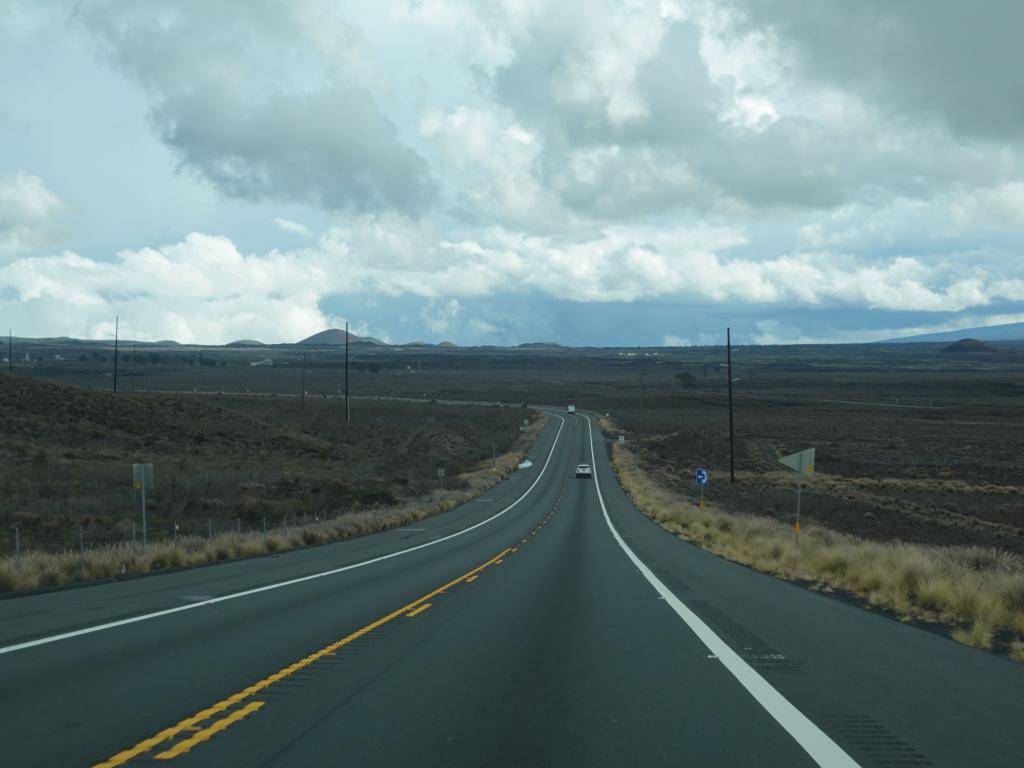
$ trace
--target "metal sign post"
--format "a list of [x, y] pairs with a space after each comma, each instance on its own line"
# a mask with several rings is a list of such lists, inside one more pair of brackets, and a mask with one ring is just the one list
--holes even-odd
[[811, 448], [779, 458], [781, 464], [797, 471], [796, 519], [794, 528], [796, 541], [798, 546], [801, 527], [801, 507], [802, 485], [803, 477], [813, 475], [815, 459], [815, 448]]
[[702, 509], [704, 505], [704, 490], [709, 481], [709, 470], [702, 468], [695, 471], [695, 481], [700, 490], [700, 500], [699, 505]]
[[733, 406], [733, 382], [731, 362], [731, 328], [727, 328], [727, 365], [728, 387], [729, 432], [730, 470], [730, 483], [735, 483], [735, 464], [734, 441]]
[[442, 490], [446, 489], [445, 488], [445, 469], [442, 467], [438, 467], [437, 472], [438, 477], [440, 480]]
[[148, 532], [146, 512], [146, 496], [147, 490], [152, 490], [153, 486], [153, 466], [150, 462], [145, 464], [132, 464], [132, 470], [133, 488], [139, 493], [140, 497], [142, 524], [142, 539], [143, 547], [147, 546], [148, 536]]

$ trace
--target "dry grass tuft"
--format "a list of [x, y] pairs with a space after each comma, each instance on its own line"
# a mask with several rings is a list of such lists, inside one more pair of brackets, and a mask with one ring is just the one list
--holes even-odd
[[956, 629], [952, 634], [953, 639], [963, 644], [982, 649], [990, 649], [992, 644], [992, 637], [993, 631], [991, 626], [978, 621], [968, 628], [964, 629]]
[[1024, 662], [1024, 641], [1018, 639], [1010, 642], [1009, 657], [1013, 660], [1021, 662]]
[[[614, 445], [613, 462], [619, 480], [637, 508], [675, 534], [727, 558], [784, 578], [802, 580], [860, 595], [873, 604], [894, 611], [903, 618], [947, 622], [962, 626], [952, 634], [957, 641], [979, 648], [992, 648], [994, 634], [1004, 630], [1024, 635], [1024, 559], [1010, 553], [978, 547], [938, 547], [898, 542], [878, 543], [817, 526], [806, 526], [797, 546], [792, 528], [772, 518], [723, 512], [706, 502], [703, 509], [666, 489], [641, 469], [635, 454], [626, 447]], [[1024, 650], [1019, 640], [1010, 647], [1010, 657], [1024, 661]]]

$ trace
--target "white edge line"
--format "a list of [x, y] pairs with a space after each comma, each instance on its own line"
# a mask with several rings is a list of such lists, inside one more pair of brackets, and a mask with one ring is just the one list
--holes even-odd
[[326, 571], [209, 599], [203, 601], [154, 612], [10, 645], [0, 648], [0, 655], [106, 630], [223, 602], [289, 586], [333, 575], [380, 562], [432, 546], [465, 534], [491, 522], [515, 507], [530, 494], [547, 470], [566, 420], [558, 414], [545, 412], [561, 421], [542, 469], [533, 482], [517, 499], [500, 511], [473, 525], [438, 539], [374, 558]]
[[[615, 540], [644, 577], [709, 650], [754, 698], [808, 754], [819, 765], [828, 768], [859, 768], [859, 764], [749, 665], [705, 623], [668, 589], [626, 544], [611, 521], [595, 471], [594, 480], [605, 521]], [[592, 466], [597, 467], [591, 418], [586, 415], [590, 440]]]

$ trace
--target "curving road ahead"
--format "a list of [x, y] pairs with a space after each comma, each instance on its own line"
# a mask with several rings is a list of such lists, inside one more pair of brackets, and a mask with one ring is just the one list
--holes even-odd
[[[535, 463], [474, 502], [421, 523], [345, 543], [145, 578], [0, 601], [0, 764], [7, 766], [615, 766], [632, 765], [755, 766], [1021, 766], [1024, 761], [1024, 667], [721, 560], [674, 538], [635, 511], [615, 481], [601, 434], [590, 417], [554, 415], [531, 455]], [[582, 460], [595, 465], [595, 480], [575, 480], [571, 471]]]

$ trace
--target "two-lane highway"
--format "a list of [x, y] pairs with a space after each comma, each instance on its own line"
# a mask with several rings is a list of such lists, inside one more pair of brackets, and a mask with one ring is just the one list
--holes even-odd
[[[469, 505], [403, 529], [312, 549], [131, 581], [0, 601], [0, 711], [5, 765], [274, 765], [779, 765], [1024, 765], [1024, 668], [721, 560], [672, 537], [635, 511], [615, 481], [601, 435], [590, 417], [554, 415], [531, 455], [535, 464]], [[595, 465], [592, 481], [572, 477], [579, 461]]]

